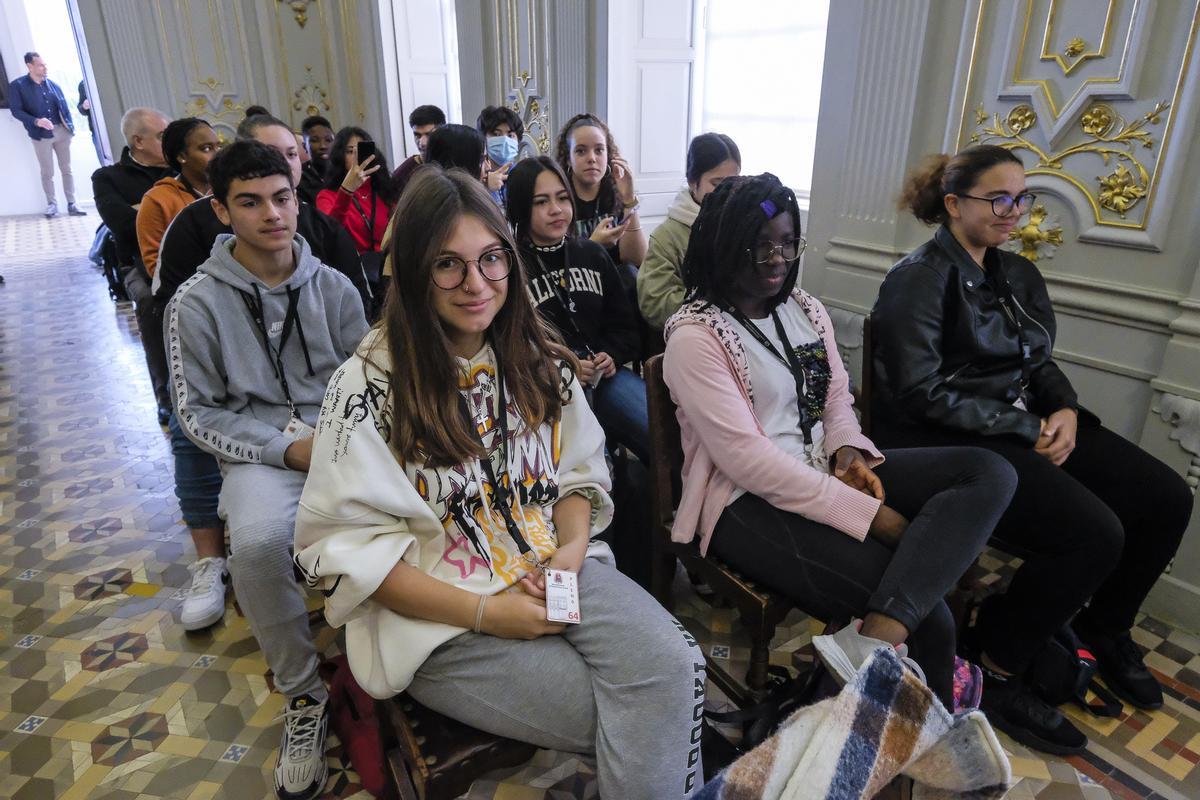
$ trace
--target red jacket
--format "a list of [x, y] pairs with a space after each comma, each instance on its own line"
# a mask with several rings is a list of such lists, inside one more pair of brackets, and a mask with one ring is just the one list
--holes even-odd
[[[316, 203], [318, 210], [330, 216], [344, 226], [350, 234], [360, 255], [367, 252], [378, 252], [393, 209], [392, 205], [375, 196], [369, 179], [352, 195], [342, 190], [323, 189], [317, 194]], [[374, 226], [367, 225], [372, 218], [372, 209], [374, 209]], [[353, 199], [358, 201], [357, 207]]]

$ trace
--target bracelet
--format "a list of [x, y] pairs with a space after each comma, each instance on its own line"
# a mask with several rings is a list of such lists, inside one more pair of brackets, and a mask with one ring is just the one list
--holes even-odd
[[639, 196], [635, 193], [631, 201], [628, 201], [622, 204], [626, 210], [630, 209], [635, 208], [639, 205], [640, 201]]
[[628, 228], [625, 230], [630, 231], [639, 231], [643, 229], [639, 226], [640, 227], [634, 227]]
[[339, 191], [343, 192], [349, 195], [353, 196], [354, 192], [348, 189], [343, 185], [339, 185]]
[[476, 612], [473, 632], [477, 634], [481, 633], [481, 627], [486, 601], [489, 595], [481, 594]]

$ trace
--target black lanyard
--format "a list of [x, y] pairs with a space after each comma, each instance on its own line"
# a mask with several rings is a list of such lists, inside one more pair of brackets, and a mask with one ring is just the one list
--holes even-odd
[[1020, 392], [1023, 399], [1031, 381], [1032, 367], [1032, 347], [1026, 329], [1020, 319], [1021, 313], [1013, 294], [1013, 290], [1001, 263], [997, 258], [989, 271], [993, 273], [997, 279], [994, 283], [998, 299], [1003, 309], [1016, 328], [1020, 350], [1021, 368], [1021, 377]]
[[[481, 406], [476, 415], [472, 415], [465, 397], [460, 393], [460, 407], [468, 425], [479, 439], [485, 455], [480, 460], [485, 475], [508, 532], [523, 557], [533, 552], [512, 515], [510, 507], [512, 488], [497, 479], [487, 448], [479, 429], [486, 419], [487, 399], [481, 391]], [[496, 446], [506, 478], [508, 477], [507, 420], [507, 404], [499, 353], [494, 350], [498, 408], [496, 418], [499, 439]], [[481, 545], [474, 541], [477, 551]]]
[[586, 350], [589, 358], [594, 358], [594, 352], [575, 319], [576, 306], [567, 284], [570, 266], [568, 242], [564, 241], [562, 246], [563, 252], [563, 266], [557, 281], [548, 269], [535, 249], [535, 257], [541, 274], [546, 280], [563, 310], [564, 316], [567, 324]]
[[730, 306], [730, 314], [765, 348], [788, 369], [794, 378], [795, 384], [800, 425], [806, 450], [813, 445], [812, 430], [815, 424], [805, 402], [807, 395], [807, 383], [804, 370], [795, 353], [776, 310], [771, 310], [771, 318], [784, 349], [783, 355], [760, 329], [735, 308]]
[[377, 196], [372, 185], [371, 188], [371, 215], [369, 220], [364, 209], [355, 193], [351, 193], [351, 199], [364, 223], [367, 228], [368, 234], [370, 240], [368, 250], [372, 251], [376, 250], [375, 234], [376, 202]]
[[288, 405], [293, 416], [297, 416], [282, 360], [283, 349], [296, 322], [298, 314], [298, 302], [300, 287], [287, 287], [288, 305], [277, 350], [271, 346], [264, 318], [264, 311], [260, 292], [257, 284], [252, 284], [254, 295], [240, 289], [238, 290], [262, 339], [262, 342], [275, 375], [279, 381]]

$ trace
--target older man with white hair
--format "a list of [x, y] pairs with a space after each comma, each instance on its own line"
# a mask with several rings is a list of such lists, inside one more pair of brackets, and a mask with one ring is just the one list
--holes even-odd
[[126, 291], [134, 304], [157, 406], [159, 424], [166, 425], [171, 408], [167, 387], [168, 377], [161, 333], [161, 321], [151, 293], [149, 275], [141, 262], [136, 231], [137, 212], [144, 194], [160, 179], [172, 173], [162, 154], [162, 135], [170, 120], [163, 112], [148, 108], [132, 108], [123, 115], [121, 126], [126, 145], [117, 163], [97, 169], [92, 175], [93, 191], [98, 213], [113, 235]]

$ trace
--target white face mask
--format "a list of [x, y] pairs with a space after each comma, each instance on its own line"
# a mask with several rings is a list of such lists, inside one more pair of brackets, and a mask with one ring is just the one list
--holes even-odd
[[488, 157], [498, 166], [514, 161], [518, 155], [519, 145], [516, 140], [508, 136], [488, 136], [486, 142]]

